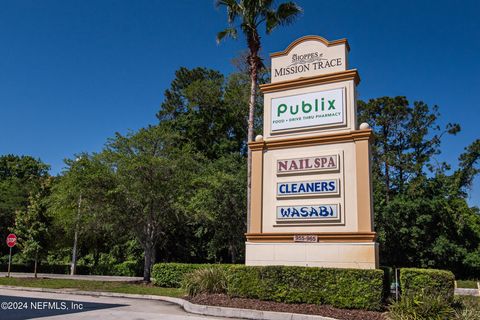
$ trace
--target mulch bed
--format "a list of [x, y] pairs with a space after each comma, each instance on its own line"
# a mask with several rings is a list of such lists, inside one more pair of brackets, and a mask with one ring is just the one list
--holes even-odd
[[303, 304], [290, 304], [268, 301], [263, 301], [254, 299], [232, 298], [226, 295], [217, 294], [213, 295], [200, 295], [193, 297], [185, 298], [189, 301], [196, 304], [237, 308], [248, 309], [252, 309], [266, 311], [271, 311], [316, 315], [317, 315], [344, 320], [386, 320], [387, 318], [380, 312], [360, 310], [352, 310], [335, 308], [327, 305]]

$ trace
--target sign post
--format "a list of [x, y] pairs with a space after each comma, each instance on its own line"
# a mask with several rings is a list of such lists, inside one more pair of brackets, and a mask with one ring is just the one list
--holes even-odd
[[263, 135], [259, 135], [249, 146], [252, 156], [252, 192], [249, 223], [246, 236], [246, 265], [288, 265], [372, 269], [378, 267], [378, 246], [373, 228], [373, 218], [370, 159], [370, 145], [373, 134], [367, 123], [357, 124], [356, 87], [360, 80], [357, 70], [348, 68], [349, 45], [346, 39], [330, 41], [318, 36], [305, 36], [295, 41], [282, 51], [271, 54], [271, 83], [259, 85], [264, 97]]
[[12, 248], [16, 245], [17, 239], [16, 235], [14, 234], [9, 234], [6, 239], [7, 246], [10, 248], [9, 253], [8, 272], [7, 278], [8, 277], [10, 277], [11, 266]]

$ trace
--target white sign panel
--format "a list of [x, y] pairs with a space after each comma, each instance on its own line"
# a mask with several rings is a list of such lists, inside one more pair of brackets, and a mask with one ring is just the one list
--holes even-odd
[[344, 39], [331, 42], [317, 36], [307, 36], [293, 42], [285, 51], [272, 54], [271, 82], [273, 83], [281, 81], [285, 81], [307, 77], [317, 76], [319, 75], [344, 71], [347, 67], [347, 41]]
[[319, 156], [299, 158], [291, 159], [287, 159], [277, 160], [277, 174], [292, 173], [311, 172], [332, 171], [338, 169], [338, 155], [329, 155], [325, 156]]
[[343, 124], [345, 120], [344, 89], [341, 88], [332, 90], [275, 98], [271, 100], [271, 132], [303, 128], [308, 128], [313, 127], [338, 125]]
[[331, 220], [339, 218], [339, 212], [337, 204], [323, 204], [319, 205], [303, 205], [281, 206], [277, 207], [277, 221], [305, 220]]
[[288, 197], [310, 195], [339, 195], [339, 185], [338, 179], [331, 179], [329, 180], [316, 180], [312, 181], [290, 182], [285, 182], [277, 183], [277, 197]]

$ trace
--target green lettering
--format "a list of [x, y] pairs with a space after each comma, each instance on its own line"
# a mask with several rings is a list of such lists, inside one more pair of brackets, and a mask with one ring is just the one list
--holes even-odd
[[278, 106], [277, 111], [277, 117], [280, 117], [281, 114], [286, 112], [287, 110], [287, 106], [286, 104], [282, 104]]
[[294, 115], [298, 113], [299, 109], [299, 107], [300, 106], [296, 105], [296, 109], [294, 113], [293, 108], [293, 106], [290, 106], [290, 113]]
[[305, 113], [309, 113], [312, 109], [312, 105], [308, 103], [305, 103], [303, 100], [302, 103], [302, 111]]
[[335, 108], [334, 104], [335, 100], [328, 100], [329, 106], [328, 110], [335, 109]]

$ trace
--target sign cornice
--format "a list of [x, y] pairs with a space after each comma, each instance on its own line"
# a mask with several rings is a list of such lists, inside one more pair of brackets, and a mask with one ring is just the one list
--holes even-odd
[[271, 58], [288, 55], [291, 50], [299, 44], [306, 41], [317, 41], [321, 42], [328, 47], [345, 44], [347, 51], [351, 51], [347, 40], [348, 39], [344, 38], [332, 41], [329, 41], [324, 38], [320, 36], [314, 35], [308, 35], [300, 38], [292, 42], [285, 50], [277, 52], [271, 53], [270, 56]]
[[356, 69], [351, 69], [349, 70], [327, 74], [310, 77], [306, 77], [297, 79], [265, 84], [259, 86], [262, 93], [266, 93], [298, 88], [323, 84], [332, 83], [343, 81], [353, 80], [357, 86], [360, 81], [360, 77]]
[[299, 147], [323, 144], [330, 144], [346, 142], [353, 142], [363, 140], [367, 140], [373, 139], [373, 133], [372, 129], [363, 129], [347, 132], [343, 132], [328, 134], [324, 134], [308, 137], [292, 137], [277, 139], [249, 142], [248, 145], [252, 151], [268, 149], [282, 149], [294, 147]]

